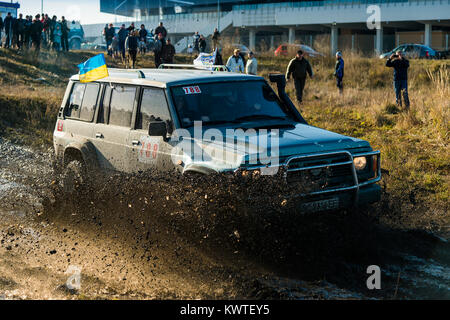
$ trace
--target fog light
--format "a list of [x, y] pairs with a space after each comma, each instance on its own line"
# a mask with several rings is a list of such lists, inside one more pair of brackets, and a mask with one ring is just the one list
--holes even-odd
[[357, 171], [361, 171], [365, 169], [367, 165], [367, 161], [366, 157], [357, 157], [353, 159], [354, 165]]

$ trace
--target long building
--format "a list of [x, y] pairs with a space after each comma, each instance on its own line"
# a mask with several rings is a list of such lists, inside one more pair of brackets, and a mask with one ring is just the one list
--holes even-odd
[[[450, 29], [450, 0], [318, 0], [312, 1], [240, 0], [100, 0], [100, 8], [102, 12], [115, 14], [119, 20], [133, 21], [146, 24], [148, 29], [155, 28], [162, 21], [176, 44], [177, 51], [183, 51], [192, 40], [192, 34], [197, 31], [205, 36], [210, 36], [215, 27], [219, 27], [223, 37], [228, 37], [232, 43], [238, 42], [258, 51], [264, 48], [273, 48], [282, 43], [303, 43], [314, 47], [325, 41], [329, 44], [330, 53], [343, 49], [360, 50], [367, 53], [379, 53], [390, 49], [402, 43], [423, 43], [437, 49], [448, 49]], [[99, 34], [102, 26], [84, 28]]]

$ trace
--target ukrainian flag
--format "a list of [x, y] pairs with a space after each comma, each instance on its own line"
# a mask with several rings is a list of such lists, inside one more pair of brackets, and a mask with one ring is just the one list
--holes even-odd
[[109, 76], [108, 71], [105, 60], [104, 53], [98, 55], [91, 58], [83, 63], [78, 65], [79, 70], [79, 76], [80, 82], [84, 83], [93, 81], [101, 79]]

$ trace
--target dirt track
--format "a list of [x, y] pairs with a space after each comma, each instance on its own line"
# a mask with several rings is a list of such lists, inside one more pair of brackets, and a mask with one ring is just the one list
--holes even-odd
[[[267, 198], [261, 196], [261, 189], [271, 190], [275, 194], [279, 186], [263, 181], [240, 180], [234, 182], [223, 176], [196, 181], [154, 173], [100, 177], [73, 196], [63, 194], [51, 165], [51, 151], [43, 153], [15, 145], [0, 138], [0, 298], [17, 299], [54, 299], [114, 298], [123, 299], [222, 299], [245, 298], [303, 299], [417, 298], [450, 298], [450, 244], [431, 234], [418, 231], [402, 232], [380, 227], [377, 223], [375, 208], [356, 216], [342, 213], [311, 215], [303, 215], [296, 211], [295, 203], [286, 203], [279, 197]], [[366, 267], [373, 263], [382, 268], [382, 291], [369, 291], [366, 287]], [[69, 268], [81, 269], [81, 287], [77, 290], [69, 290], [66, 285]]]

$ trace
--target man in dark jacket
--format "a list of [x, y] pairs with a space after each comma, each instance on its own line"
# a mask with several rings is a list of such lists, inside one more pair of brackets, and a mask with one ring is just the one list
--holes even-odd
[[310, 63], [303, 56], [303, 51], [299, 50], [296, 55], [296, 58], [292, 59], [287, 67], [286, 78], [287, 82], [292, 74], [294, 81], [297, 99], [298, 103], [302, 103], [303, 99], [303, 92], [305, 85], [307, 75], [308, 73], [311, 79], [313, 76], [313, 72]]
[[199, 49], [201, 53], [204, 53], [206, 51], [206, 47], [207, 45], [206, 40], [203, 35], [201, 35], [199, 43]]
[[214, 50], [219, 47], [220, 35], [220, 31], [219, 33], [218, 28], [215, 28], [212, 38], [213, 44], [213, 48]]
[[163, 50], [162, 57], [163, 63], [173, 64], [173, 61], [175, 53], [176, 53], [175, 48], [171, 43], [171, 39], [167, 39], [166, 44], [164, 47], [164, 52]]
[[105, 33], [105, 42], [106, 40], [107, 51], [108, 55], [112, 56], [112, 50], [111, 46], [113, 39], [115, 35], [115, 30], [113, 26], [113, 24], [109, 24], [108, 28], [106, 28]]
[[134, 70], [135, 66], [137, 57], [137, 53], [139, 44], [139, 33], [136, 29], [135, 31], [130, 32], [129, 36], [127, 37], [125, 45], [128, 50], [129, 56], [132, 62], [132, 67]]
[[25, 40], [25, 21], [22, 14], [19, 14], [19, 18], [17, 19], [16, 20], [14, 25], [15, 27], [15, 32], [14, 30], [15, 36], [15, 41], [19, 49], [21, 49]]
[[68, 26], [67, 21], [64, 16], [62, 16], [61, 25], [62, 36], [61, 39], [62, 47], [63, 51], [69, 51], [69, 44], [68, 39], [70, 30]]
[[14, 20], [10, 12], [8, 12], [8, 13], [4, 20], [4, 27], [6, 39], [5, 44], [5, 48], [10, 48], [12, 39], [13, 28]]
[[41, 45], [41, 40], [43, 28], [43, 24], [40, 19], [40, 14], [39, 14], [37, 15], [36, 15], [32, 25], [31, 28], [31, 37], [35, 50], [35, 54], [36, 58], [39, 54]]
[[122, 56], [122, 58], [124, 61], [126, 57], [125, 46], [125, 42], [128, 35], [128, 32], [126, 28], [125, 29], [125, 24], [122, 24], [119, 31], [118, 32], [118, 38], [119, 50]]
[[396, 53], [390, 56], [386, 63], [386, 66], [394, 68], [394, 86], [396, 98], [396, 102], [398, 106], [402, 107], [402, 91], [403, 93], [403, 97], [406, 109], [409, 109], [410, 105], [408, 94], [407, 82], [408, 76], [407, 71], [409, 67], [409, 62], [403, 55], [402, 51], [397, 51]]
[[343, 86], [344, 66], [344, 61], [342, 57], [342, 54], [339, 50], [336, 54], [336, 60], [334, 76], [336, 77], [336, 84], [339, 90], [339, 94], [343, 94]]
[[31, 28], [33, 23], [31, 14], [30, 16], [26, 16], [25, 23], [24, 35], [25, 35], [24, 43], [24, 47], [27, 51], [30, 47], [31, 37]]
[[167, 36], [167, 31], [163, 25], [163, 22], [160, 22], [159, 26], [155, 29], [155, 35], [158, 35], [160, 33], [162, 34], [163, 40], [165, 43], [165, 39]]
[[157, 41], [155, 42], [154, 51], [155, 65], [157, 69], [161, 63], [162, 65], [162, 55], [165, 49], [166, 44], [163, 37], [162, 33], [160, 33], [159, 32]]

